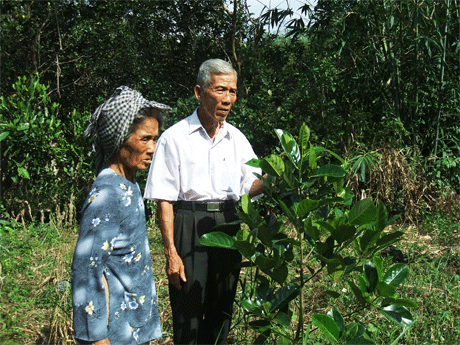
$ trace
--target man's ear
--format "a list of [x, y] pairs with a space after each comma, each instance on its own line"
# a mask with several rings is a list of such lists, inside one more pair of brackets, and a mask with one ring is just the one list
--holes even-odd
[[201, 94], [203, 90], [200, 85], [195, 85], [194, 90], [195, 96], [200, 102]]

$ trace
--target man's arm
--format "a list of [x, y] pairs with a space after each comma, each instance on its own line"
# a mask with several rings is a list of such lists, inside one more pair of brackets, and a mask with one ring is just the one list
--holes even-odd
[[172, 202], [164, 200], [160, 200], [158, 203], [159, 209], [159, 224], [163, 240], [164, 252], [166, 259], [166, 273], [167, 273], [169, 282], [179, 290], [181, 289], [181, 281], [186, 282], [186, 277], [182, 260], [178, 254], [174, 242], [174, 215]]
[[248, 194], [252, 198], [261, 194], [262, 193], [263, 193], [265, 187], [263, 182], [261, 180], [257, 179], [256, 178], [253, 183]]

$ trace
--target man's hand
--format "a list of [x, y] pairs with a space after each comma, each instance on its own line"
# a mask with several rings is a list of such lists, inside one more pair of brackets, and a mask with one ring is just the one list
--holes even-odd
[[167, 258], [166, 267], [166, 272], [168, 276], [169, 283], [171, 284], [179, 290], [182, 288], [181, 283], [186, 282], [186, 278], [185, 273], [183, 262], [179, 255], [176, 252], [175, 254], [171, 254], [169, 258]]
[[110, 345], [110, 342], [108, 338], [107, 338], [105, 339], [104, 339], [91, 343], [91, 345]]
[[182, 287], [180, 282], [186, 282], [185, 272], [183, 262], [176, 250], [174, 243], [174, 215], [172, 202], [164, 200], [160, 200], [158, 204], [159, 206], [158, 210], [160, 230], [162, 234], [164, 249], [166, 260], [166, 272], [168, 276], [169, 283], [176, 287], [180, 291]]

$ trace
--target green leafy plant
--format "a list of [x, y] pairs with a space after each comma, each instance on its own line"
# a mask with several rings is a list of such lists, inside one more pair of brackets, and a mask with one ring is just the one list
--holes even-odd
[[[326, 293], [334, 302], [350, 291], [353, 295], [354, 302], [348, 305], [346, 314], [331, 306], [326, 314], [314, 314], [311, 318], [311, 325], [321, 330], [324, 338], [333, 343], [355, 343], [372, 344], [371, 333], [357, 315], [362, 315], [365, 309], [376, 312], [399, 325], [404, 330], [412, 326], [413, 320], [410, 309], [418, 306], [415, 302], [400, 297], [396, 290], [409, 274], [405, 264], [398, 264], [386, 269], [378, 252], [399, 240], [402, 235], [400, 231], [387, 231], [389, 226], [397, 217], [390, 218], [383, 202], [375, 203], [369, 199], [360, 200], [353, 204], [353, 197], [344, 182], [350, 165], [333, 152], [310, 142], [310, 129], [304, 124], [299, 131], [299, 145], [290, 133], [279, 129], [275, 130], [283, 151], [282, 156], [273, 154], [261, 159], [251, 160], [248, 164], [262, 169], [266, 175], [258, 177], [264, 182], [266, 189], [266, 198], [277, 207], [268, 213], [251, 202], [248, 195], [242, 196], [239, 215], [246, 224], [234, 238], [218, 231], [201, 236], [200, 242], [207, 245], [240, 250], [246, 261], [245, 266], [255, 268], [253, 291], [247, 291], [241, 303], [249, 325], [259, 335], [254, 343], [263, 342], [271, 337], [276, 338], [278, 343], [308, 342], [310, 334], [305, 326], [305, 299], [308, 294], [308, 283], [323, 276]], [[345, 284], [349, 288], [336, 291], [339, 282]]]
[[29, 221], [47, 220], [52, 216], [60, 222], [72, 223], [75, 219], [76, 202], [86, 193], [86, 186], [91, 175], [90, 159], [86, 154], [90, 149], [90, 145], [83, 136], [83, 129], [86, 124], [83, 116], [74, 110], [67, 115], [66, 123], [62, 122], [58, 111], [59, 105], [51, 100], [47, 93], [48, 87], [40, 83], [38, 76], [20, 77], [13, 86], [15, 93], [8, 96], [1, 96], [0, 110], [1, 186], [1, 202], [6, 211], [11, 217]]

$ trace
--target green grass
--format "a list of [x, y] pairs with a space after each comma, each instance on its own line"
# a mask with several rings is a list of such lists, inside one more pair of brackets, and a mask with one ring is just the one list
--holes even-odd
[[[70, 279], [70, 267], [77, 236], [77, 229], [58, 229], [52, 224], [35, 226], [17, 227], [0, 234], [0, 339], [2, 344], [75, 344], [72, 333], [70, 290], [67, 283]], [[405, 239], [396, 246], [405, 256], [411, 273], [400, 290], [401, 295], [417, 302], [420, 307], [412, 311], [415, 321], [413, 327], [398, 339], [401, 329], [374, 313], [365, 314], [365, 321], [373, 324], [374, 338], [378, 344], [419, 344], [457, 344], [460, 338], [460, 289], [459, 278], [460, 270], [459, 223], [438, 217], [418, 228], [412, 227], [407, 228]], [[161, 238], [157, 227], [150, 227], [149, 232], [160, 314], [164, 335], [162, 339], [150, 342], [153, 344], [171, 344], [172, 334], [171, 312], [169, 306], [167, 278], [164, 269], [164, 259]], [[332, 282], [326, 278], [311, 281], [305, 293], [306, 308], [305, 323], [310, 330], [310, 317], [313, 313], [324, 312], [331, 301], [325, 293], [325, 284]], [[249, 329], [241, 311], [236, 308], [233, 327], [230, 336], [230, 343], [241, 344], [252, 344], [255, 334]], [[323, 343], [320, 333], [314, 330], [310, 335], [309, 343]], [[346, 294], [337, 303], [338, 307], [346, 308], [350, 295]], [[392, 265], [392, 257], [386, 257], [385, 264]]]

